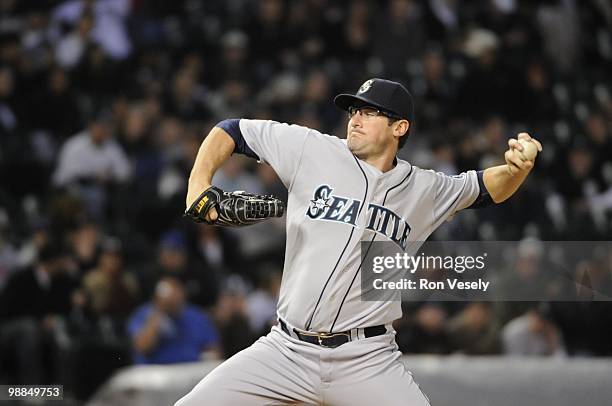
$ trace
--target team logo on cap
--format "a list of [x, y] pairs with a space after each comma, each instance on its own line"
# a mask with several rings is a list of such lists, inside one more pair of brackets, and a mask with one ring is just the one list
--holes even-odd
[[371, 79], [369, 80], [368, 80], [362, 84], [358, 91], [358, 93], [363, 93], [369, 90], [373, 82], [373, 80]]

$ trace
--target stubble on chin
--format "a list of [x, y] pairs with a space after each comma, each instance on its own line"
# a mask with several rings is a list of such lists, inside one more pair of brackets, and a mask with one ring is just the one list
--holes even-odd
[[347, 141], [347, 145], [349, 149], [352, 153], [355, 153], [358, 148], [359, 144], [357, 139], [350, 137]]
[[362, 159], [364, 155], [363, 146], [358, 140], [353, 139], [353, 140], [347, 142], [347, 145], [351, 153], [357, 157], [357, 158]]

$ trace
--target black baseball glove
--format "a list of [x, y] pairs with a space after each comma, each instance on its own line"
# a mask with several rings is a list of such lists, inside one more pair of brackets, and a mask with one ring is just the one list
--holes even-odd
[[[226, 192], [216, 187], [212, 186], [200, 195], [185, 212], [184, 216], [197, 223], [204, 223], [227, 227], [234, 226], [245, 226], [258, 223], [273, 217], [282, 217], [284, 210], [283, 202], [273, 196], [261, 196], [248, 193], [242, 191]], [[206, 215], [213, 207], [217, 210], [218, 216], [217, 220], [211, 222], [206, 219]]]

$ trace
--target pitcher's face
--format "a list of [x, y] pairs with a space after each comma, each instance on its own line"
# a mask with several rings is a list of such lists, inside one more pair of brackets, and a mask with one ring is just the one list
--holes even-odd
[[397, 148], [397, 141], [398, 131], [401, 131], [395, 123], [390, 123], [389, 117], [379, 110], [373, 107], [366, 106], [357, 108], [351, 107], [349, 110], [349, 120], [347, 126], [347, 144], [350, 151], [360, 159], [364, 159], [381, 154], [391, 148]]

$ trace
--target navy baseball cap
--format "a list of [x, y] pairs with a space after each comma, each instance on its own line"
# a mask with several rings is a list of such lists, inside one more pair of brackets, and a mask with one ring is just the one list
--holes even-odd
[[337, 95], [334, 99], [334, 103], [340, 108], [346, 111], [351, 107], [370, 106], [377, 108], [384, 112], [389, 113], [394, 116], [411, 121], [413, 120], [414, 110], [412, 94], [400, 83], [384, 79], [374, 78], [368, 80], [361, 85], [356, 94], [343, 94]]

